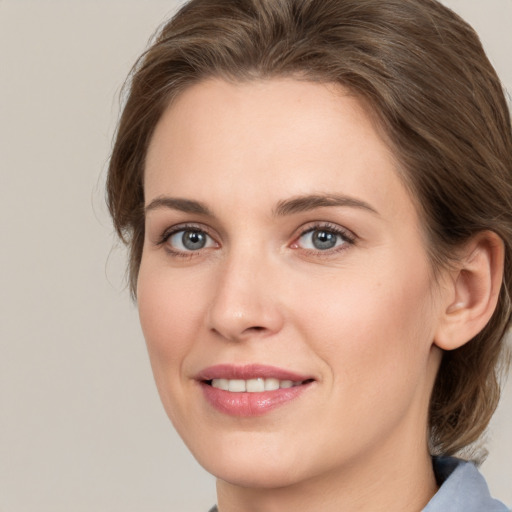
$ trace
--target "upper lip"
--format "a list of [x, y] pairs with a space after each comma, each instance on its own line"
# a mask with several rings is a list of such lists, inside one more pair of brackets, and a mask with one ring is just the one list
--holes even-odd
[[272, 366], [259, 364], [237, 365], [227, 364], [219, 364], [203, 369], [197, 374], [196, 379], [200, 381], [208, 381], [214, 379], [238, 379], [245, 380], [257, 378], [274, 378], [280, 380], [290, 380], [294, 382], [301, 382], [307, 380], [314, 380], [311, 376], [301, 374], [284, 369]]

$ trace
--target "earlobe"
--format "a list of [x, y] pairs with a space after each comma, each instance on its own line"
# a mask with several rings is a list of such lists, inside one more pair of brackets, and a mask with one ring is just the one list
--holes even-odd
[[443, 350], [453, 350], [467, 343], [483, 329], [490, 319], [496, 307], [502, 282], [504, 262], [504, 246], [500, 237], [493, 232], [487, 231], [478, 234], [465, 245], [456, 265], [456, 269], [451, 273], [449, 282], [441, 312], [441, 316], [434, 340], [435, 344]]

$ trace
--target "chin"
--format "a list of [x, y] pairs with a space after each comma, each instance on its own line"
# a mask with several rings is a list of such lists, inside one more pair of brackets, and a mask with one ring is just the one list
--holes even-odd
[[[220, 442], [212, 441], [207, 450], [204, 446], [189, 446], [195, 458], [204, 469], [217, 478], [237, 486], [255, 488], [279, 488], [291, 485], [300, 479], [301, 467], [301, 460], [297, 460], [297, 450], [293, 450], [293, 454], [287, 454], [285, 448], [286, 444], [267, 439], [263, 440], [258, 436], [249, 436], [243, 443], [230, 441]], [[276, 448], [276, 444], [281, 446]], [[293, 472], [289, 468], [294, 468]]]
[[214, 462], [211, 464], [202, 464], [205, 469], [211, 474], [217, 478], [233, 485], [245, 488], [249, 488], [270, 489], [287, 487], [296, 483], [298, 475], [293, 474], [289, 471], [289, 467], [285, 467], [281, 465], [271, 464], [262, 465], [257, 461], [246, 462], [238, 461], [234, 462], [231, 458], [231, 462], [227, 461], [222, 463]]

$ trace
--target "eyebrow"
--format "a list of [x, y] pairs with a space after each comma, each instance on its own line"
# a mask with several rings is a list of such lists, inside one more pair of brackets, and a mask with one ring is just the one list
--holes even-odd
[[325, 207], [348, 207], [364, 209], [374, 214], [379, 215], [378, 211], [364, 201], [348, 196], [336, 194], [314, 194], [295, 197], [290, 199], [278, 202], [273, 212], [274, 216], [285, 216]]
[[[361, 200], [348, 196], [336, 194], [314, 194], [295, 197], [290, 199], [279, 201], [273, 211], [273, 216], [278, 217], [291, 215], [319, 208], [328, 207], [348, 207], [364, 209], [374, 214], [379, 215], [377, 211], [367, 203]], [[203, 203], [193, 200], [181, 198], [175, 198], [167, 196], [159, 196], [151, 201], [144, 209], [145, 213], [155, 210], [165, 208], [212, 217], [214, 216], [210, 209]]]
[[165, 208], [173, 209], [187, 213], [193, 213], [213, 217], [213, 214], [206, 205], [197, 201], [188, 199], [168, 197], [169, 196], [159, 196], [151, 201], [144, 209], [146, 214], [150, 211]]

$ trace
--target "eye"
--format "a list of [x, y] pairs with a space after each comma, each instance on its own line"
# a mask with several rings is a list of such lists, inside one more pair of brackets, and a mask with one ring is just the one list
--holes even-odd
[[293, 245], [294, 248], [299, 248], [316, 251], [327, 251], [341, 247], [345, 245], [354, 243], [354, 237], [340, 228], [328, 226], [319, 226], [308, 229], [304, 232], [301, 235]]
[[206, 232], [196, 229], [182, 229], [176, 231], [167, 236], [165, 240], [172, 250], [179, 252], [186, 252], [199, 251], [199, 250], [216, 246], [215, 242]]

